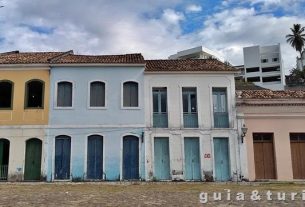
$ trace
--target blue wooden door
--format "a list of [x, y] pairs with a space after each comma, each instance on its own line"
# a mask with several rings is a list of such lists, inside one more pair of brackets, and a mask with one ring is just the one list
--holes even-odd
[[103, 137], [98, 135], [93, 135], [88, 137], [87, 156], [87, 178], [90, 179], [103, 179]]
[[200, 180], [201, 178], [200, 162], [199, 143], [199, 138], [193, 137], [186, 137], [184, 140], [184, 144], [185, 162], [185, 179], [188, 180]]
[[214, 154], [215, 174], [215, 180], [218, 181], [226, 181], [230, 180], [230, 168], [229, 149], [228, 138], [214, 138]]
[[130, 180], [139, 179], [139, 140], [137, 137], [133, 136], [125, 136], [123, 139], [123, 179], [126, 180]]
[[71, 140], [69, 136], [57, 136], [55, 142], [55, 179], [69, 179], [70, 177], [70, 170], [71, 144]]
[[170, 178], [170, 166], [169, 147], [169, 139], [165, 137], [156, 137], [154, 140], [154, 175], [157, 180], [169, 180]]

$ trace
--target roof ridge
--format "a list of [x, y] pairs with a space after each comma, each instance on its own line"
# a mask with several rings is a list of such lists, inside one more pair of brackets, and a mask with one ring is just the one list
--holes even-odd
[[61, 58], [68, 55], [73, 54], [73, 50], [68, 50], [70, 51], [64, 52], [61, 54], [55, 56], [51, 58], [47, 59], [50, 63], [54, 63], [55, 62]]

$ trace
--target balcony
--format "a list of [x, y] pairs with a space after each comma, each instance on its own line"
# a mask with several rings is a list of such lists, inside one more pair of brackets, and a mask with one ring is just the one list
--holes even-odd
[[226, 112], [214, 112], [214, 128], [229, 128], [229, 120], [228, 113]]
[[195, 113], [183, 113], [183, 116], [184, 128], [198, 128], [198, 117], [197, 112], [193, 112]]
[[156, 128], [168, 128], [168, 115], [165, 111], [164, 113], [153, 113], [153, 127]]

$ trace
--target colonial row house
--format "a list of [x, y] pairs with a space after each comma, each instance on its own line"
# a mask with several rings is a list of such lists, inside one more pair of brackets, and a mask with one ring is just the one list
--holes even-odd
[[[241, 158], [242, 174], [245, 180], [253, 181], [276, 180], [280, 181], [305, 180], [305, 91], [282, 91], [260, 90], [255, 90], [239, 90], [236, 92], [237, 98], [237, 114], [238, 122], [241, 138], [240, 150]], [[246, 131], [242, 132], [242, 129], [249, 129]]]
[[12, 181], [33, 180], [64, 181], [101, 180], [177, 180], [198, 181], [265, 180], [275, 179], [280, 180], [305, 179], [305, 171], [302, 166], [305, 162], [302, 157], [304, 141], [304, 92], [273, 92], [268, 90], [254, 91], [235, 91], [235, 75], [238, 71], [234, 68], [215, 59], [157, 60], [145, 60], [141, 54], [108, 55], [75, 55], [73, 51], [63, 52], [42, 52], [24, 53], [16, 51], [0, 54], [0, 179]]

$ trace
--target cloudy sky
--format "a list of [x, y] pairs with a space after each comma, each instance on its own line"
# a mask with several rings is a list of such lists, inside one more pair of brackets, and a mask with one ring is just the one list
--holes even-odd
[[295, 64], [295, 58], [297, 54], [285, 41], [285, 36], [294, 23], [299, 23], [305, 25], [305, 0], [180, 0], [39, 0], [0, 0], [0, 4], [5, 6], [0, 9], [0, 51], [18, 50], [23, 51], [63, 51], [73, 49], [75, 53], [84, 54], [114, 54], [140, 52], [148, 59], [165, 58], [181, 50], [201, 45], [221, 53], [224, 58], [234, 64], [243, 64], [242, 47], [256, 45], [267, 45], [281, 43], [284, 62], [287, 73]]

